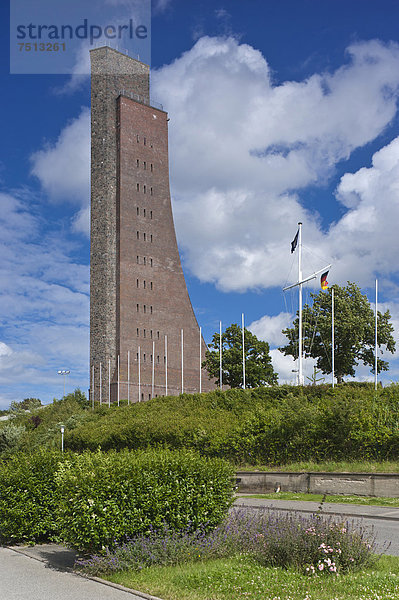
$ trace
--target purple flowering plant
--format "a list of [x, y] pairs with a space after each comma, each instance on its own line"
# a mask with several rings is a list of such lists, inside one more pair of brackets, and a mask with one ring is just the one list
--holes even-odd
[[262, 565], [296, 569], [309, 575], [336, 575], [372, 565], [375, 560], [373, 535], [363, 529], [359, 529], [349, 522], [339, 523], [319, 514], [309, 517], [304, 517], [297, 514], [285, 514], [266, 509], [260, 510], [232, 509], [225, 520], [218, 526], [210, 530], [205, 527], [194, 530], [189, 526], [183, 530], [174, 530], [165, 523], [162, 528], [152, 529], [110, 549], [106, 548], [104, 552], [78, 561], [77, 567], [88, 573], [98, 575], [133, 569], [137, 570], [156, 565], [172, 565], [244, 554], [251, 556]]

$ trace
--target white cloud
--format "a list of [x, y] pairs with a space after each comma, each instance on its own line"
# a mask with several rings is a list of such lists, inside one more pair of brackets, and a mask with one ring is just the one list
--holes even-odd
[[173, 1], [174, 0], [155, 0], [153, 6], [153, 11], [155, 15], [161, 13], [165, 12], [171, 5]]
[[90, 190], [89, 186], [90, 160], [90, 112], [88, 108], [83, 108], [79, 117], [68, 123], [61, 132], [55, 143], [49, 143], [42, 149], [34, 153], [31, 158], [32, 164], [32, 172], [40, 181], [43, 188], [52, 202], [66, 201], [88, 207]]
[[71, 385], [86, 387], [88, 357], [89, 273], [88, 265], [78, 263], [69, 255], [78, 248], [70, 242], [62, 232], [43, 233], [41, 219], [34, 214], [35, 196], [29, 197], [28, 191], [24, 190], [20, 197], [0, 193], [0, 203], [2, 210], [0, 220], [0, 250], [2, 258], [0, 266], [0, 313], [2, 317], [2, 328], [0, 342], [0, 384], [2, 388], [0, 407], [7, 407], [11, 400], [20, 400], [24, 397], [36, 395], [38, 387], [43, 390], [42, 401], [49, 401], [55, 396], [60, 396], [60, 386], [56, 370], [65, 366], [71, 370]]
[[399, 136], [389, 144], [373, 155], [371, 168], [363, 168], [352, 174], [348, 173], [343, 176], [337, 189], [337, 198], [348, 210], [338, 223], [332, 226], [329, 233], [329, 244], [334, 248], [338, 261], [338, 275], [342, 278], [350, 278], [351, 274], [356, 273], [356, 280], [363, 284], [369, 283], [373, 273], [377, 272], [384, 277], [398, 271], [399, 238], [397, 228], [399, 221]]
[[[365, 244], [352, 235], [353, 220], [358, 236], [364, 223], [371, 223], [378, 212], [382, 230], [393, 200], [387, 198], [385, 215], [380, 215], [377, 206], [382, 201], [376, 198], [350, 219], [359, 190], [349, 193], [350, 181], [343, 182], [340, 188], [341, 201], [349, 211], [326, 236], [320, 227], [318, 214], [304, 210], [297, 195], [311, 185], [323, 185], [335, 169], [338, 162], [347, 159], [352, 151], [375, 139], [395, 117], [399, 80], [399, 45], [385, 45], [377, 41], [354, 44], [348, 50], [348, 63], [332, 73], [316, 74], [301, 82], [290, 81], [274, 86], [268, 64], [259, 51], [232, 38], [204, 38], [198, 41], [191, 50], [153, 74], [153, 96], [163, 102], [170, 114], [171, 179], [178, 239], [184, 250], [187, 267], [202, 280], [216, 283], [224, 291], [283, 285], [289, 266], [289, 245], [299, 220], [303, 221], [307, 245], [311, 250], [328, 257], [335, 256], [334, 273], [341, 278], [347, 276], [347, 253], [353, 254], [360, 269], [355, 277], [352, 269], [350, 278], [366, 284], [374, 268], [397, 269], [391, 252], [384, 258], [381, 239], [376, 244], [378, 252], [373, 260], [360, 265]], [[380, 171], [385, 173], [388, 167], [385, 159]]]
[[57, 95], [72, 94], [79, 90], [90, 81], [90, 50], [91, 46], [87, 42], [82, 42], [75, 52], [75, 62], [70, 76], [64, 85], [55, 87], [53, 88], [53, 92]]
[[292, 325], [294, 317], [289, 313], [283, 312], [274, 316], [265, 315], [258, 320], [252, 322], [248, 327], [249, 330], [260, 339], [268, 342], [270, 346], [281, 346], [287, 343], [287, 338], [281, 331]]

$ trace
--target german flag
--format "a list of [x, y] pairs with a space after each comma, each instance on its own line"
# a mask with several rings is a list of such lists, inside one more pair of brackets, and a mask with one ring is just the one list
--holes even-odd
[[321, 289], [324, 290], [328, 287], [328, 283], [327, 278], [329, 271], [327, 271], [321, 275]]

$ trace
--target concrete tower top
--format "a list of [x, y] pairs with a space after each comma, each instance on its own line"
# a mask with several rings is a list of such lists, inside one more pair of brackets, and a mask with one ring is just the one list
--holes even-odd
[[111, 74], [115, 75], [120, 74], [135, 74], [138, 72], [149, 73], [150, 69], [149, 65], [142, 62], [137, 59], [112, 48], [108, 46], [103, 46], [89, 50], [90, 54], [92, 67], [92, 74], [100, 74], [102, 75]]

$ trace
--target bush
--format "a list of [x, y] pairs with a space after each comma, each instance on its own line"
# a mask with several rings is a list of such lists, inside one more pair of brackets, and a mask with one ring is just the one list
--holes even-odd
[[54, 451], [42, 450], [30, 455], [18, 452], [7, 461], [0, 462], [0, 543], [14, 543], [31, 541], [36, 542], [41, 542], [53, 539], [57, 532], [56, 515], [56, 491], [55, 476], [61, 457], [60, 453]]
[[222, 520], [232, 502], [233, 472], [231, 465], [219, 459], [206, 459], [188, 451], [174, 452], [166, 450], [134, 452], [87, 453], [71, 458], [60, 465], [57, 477], [60, 499], [58, 514], [62, 539], [79, 550], [97, 552], [135, 535], [165, 526], [175, 529], [189, 528], [194, 530], [201, 526], [207, 529], [214, 527]]
[[21, 425], [17, 425], [11, 422], [7, 422], [0, 427], [0, 453], [12, 450], [18, 446], [20, 439], [25, 430], [25, 427]]
[[246, 390], [215, 391], [208, 394], [158, 398], [134, 406], [104, 408], [90, 413], [91, 417], [66, 433], [66, 447], [79, 451], [86, 449], [142, 449], [160, 446], [172, 449], [191, 448], [206, 456], [226, 458], [236, 464], [259, 464], [280, 465], [301, 460], [371, 460], [399, 459], [399, 386], [394, 385], [376, 390], [369, 384], [356, 385], [348, 383], [332, 388], [326, 385], [304, 387], [284, 386]]
[[84, 571], [93, 575], [98, 575], [131, 569], [136, 570], [157, 565], [173, 565], [212, 558], [226, 558], [245, 552], [262, 565], [270, 567], [295, 568], [307, 575], [343, 573], [369, 567], [375, 562], [373, 539], [363, 530], [357, 530], [349, 523], [339, 523], [315, 515], [308, 517], [302, 517], [297, 514], [285, 515], [265, 510], [250, 511], [233, 509], [224, 522], [210, 532], [206, 532], [202, 529], [195, 531], [184, 530], [176, 532], [165, 527], [160, 530], [136, 536], [102, 555], [96, 555], [88, 559], [79, 561], [79, 565]]

